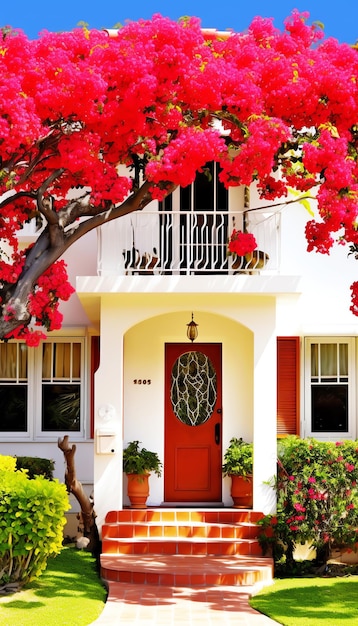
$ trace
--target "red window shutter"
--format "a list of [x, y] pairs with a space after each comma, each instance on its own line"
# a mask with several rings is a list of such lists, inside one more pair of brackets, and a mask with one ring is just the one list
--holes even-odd
[[277, 432], [278, 436], [291, 435], [299, 435], [299, 368], [300, 344], [299, 337], [277, 337]]
[[96, 336], [91, 336], [91, 360], [90, 383], [90, 435], [92, 439], [94, 436], [94, 375], [97, 370], [99, 366], [100, 360], [100, 337]]

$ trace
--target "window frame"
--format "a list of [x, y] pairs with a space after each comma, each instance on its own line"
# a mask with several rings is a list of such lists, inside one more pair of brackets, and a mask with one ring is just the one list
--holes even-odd
[[[62, 336], [49, 339], [39, 345], [40, 349], [35, 352], [34, 376], [35, 382], [35, 403], [34, 426], [35, 430], [34, 435], [35, 440], [52, 439], [57, 439], [65, 435], [69, 435], [73, 439], [82, 439], [85, 437], [86, 427], [84, 416], [85, 415], [86, 389], [85, 369], [86, 359], [86, 343], [84, 337], [72, 336]], [[80, 429], [75, 431], [62, 429], [57, 431], [55, 430], [48, 431], [42, 429], [42, 389], [43, 385], [42, 370], [42, 363], [43, 347], [44, 343], [48, 344], [69, 343], [79, 343], [81, 346], [80, 369], [80, 380], [75, 383], [80, 385]], [[63, 383], [65, 385], [69, 384], [66, 379]], [[60, 379], [55, 380], [61, 385]]]
[[[31, 418], [31, 408], [34, 403], [34, 395], [33, 397], [34, 386], [30, 384], [31, 374], [33, 370], [33, 365], [34, 351], [28, 348], [27, 351], [27, 378], [26, 382], [27, 390], [27, 404], [26, 425], [26, 429], [22, 431], [4, 431], [0, 430], [0, 439], [5, 442], [9, 440], [19, 439], [24, 440], [29, 440], [33, 434], [33, 424]], [[20, 380], [11, 384], [15, 387], [25, 384], [23, 380]], [[8, 344], [16, 344], [20, 345], [25, 343], [22, 341], [10, 340]], [[17, 359], [19, 356], [19, 350], [17, 350]], [[18, 363], [17, 368], [18, 370]]]
[[[354, 337], [338, 336], [313, 336], [305, 338], [305, 385], [304, 392], [305, 414], [304, 437], [312, 437], [319, 440], [337, 441], [344, 439], [356, 439], [356, 395], [355, 391], [356, 385], [356, 370], [355, 359], [356, 345]], [[346, 384], [348, 388], [348, 413], [347, 417], [348, 425], [347, 430], [343, 431], [317, 431], [312, 429], [312, 386], [319, 386], [319, 382], [312, 382], [311, 363], [311, 346], [314, 344], [332, 344], [336, 345], [345, 344], [348, 346], [348, 370], [347, 381], [337, 382], [337, 384]], [[321, 385], [334, 384], [334, 382], [321, 380]]]
[[[86, 420], [88, 403], [87, 392], [88, 387], [87, 374], [87, 358], [88, 350], [87, 341], [85, 336], [71, 335], [59, 336], [49, 337], [36, 348], [28, 348], [27, 379], [28, 398], [27, 401], [27, 429], [23, 431], [0, 431], [0, 437], [3, 442], [12, 441], [36, 442], [53, 441], [57, 441], [59, 437], [66, 435], [70, 436], [72, 440], [85, 440], [89, 431], [89, 425]], [[46, 431], [42, 430], [42, 364], [43, 346], [44, 344], [69, 343], [79, 343], [81, 347], [80, 367], [81, 367], [79, 382], [74, 383], [80, 385], [80, 429], [75, 431], [64, 430], [54, 431]], [[13, 343], [24, 343], [15, 340]]]

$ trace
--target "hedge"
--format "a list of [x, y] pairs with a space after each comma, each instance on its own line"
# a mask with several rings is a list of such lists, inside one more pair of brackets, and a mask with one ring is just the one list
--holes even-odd
[[29, 478], [33, 478], [36, 476], [41, 476], [41, 475], [50, 480], [54, 479], [53, 478], [54, 466], [54, 461], [48, 459], [36, 457], [20, 456], [15, 456], [16, 464], [16, 469], [24, 469], [28, 470], [28, 474]]

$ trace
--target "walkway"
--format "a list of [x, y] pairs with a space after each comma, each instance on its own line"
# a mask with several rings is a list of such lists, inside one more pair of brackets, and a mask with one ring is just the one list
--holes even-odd
[[252, 609], [249, 604], [249, 599], [252, 594], [253, 588], [247, 587], [220, 586], [214, 587], [170, 587], [154, 585], [144, 585], [112, 582], [106, 605], [101, 615], [91, 626], [239, 626], [274, 626], [278, 623]]

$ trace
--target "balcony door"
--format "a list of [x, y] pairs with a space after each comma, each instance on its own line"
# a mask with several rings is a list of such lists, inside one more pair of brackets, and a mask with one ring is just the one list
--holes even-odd
[[202, 171], [198, 173], [193, 184], [183, 188], [179, 188], [160, 205], [161, 221], [161, 246], [166, 263], [163, 269], [175, 269], [181, 274], [205, 274], [214, 271], [226, 271], [228, 267], [227, 252], [227, 240], [230, 227], [228, 212], [228, 192], [219, 180], [219, 168], [217, 163], [211, 162]]
[[164, 495], [166, 503], [204, 503], [221, 502], [222, 492], [222, 444], [221, 440], [222, 422], [221, 344], [187, 344], [166, 344], [165, 349], [165, 444], [164, 467]]

